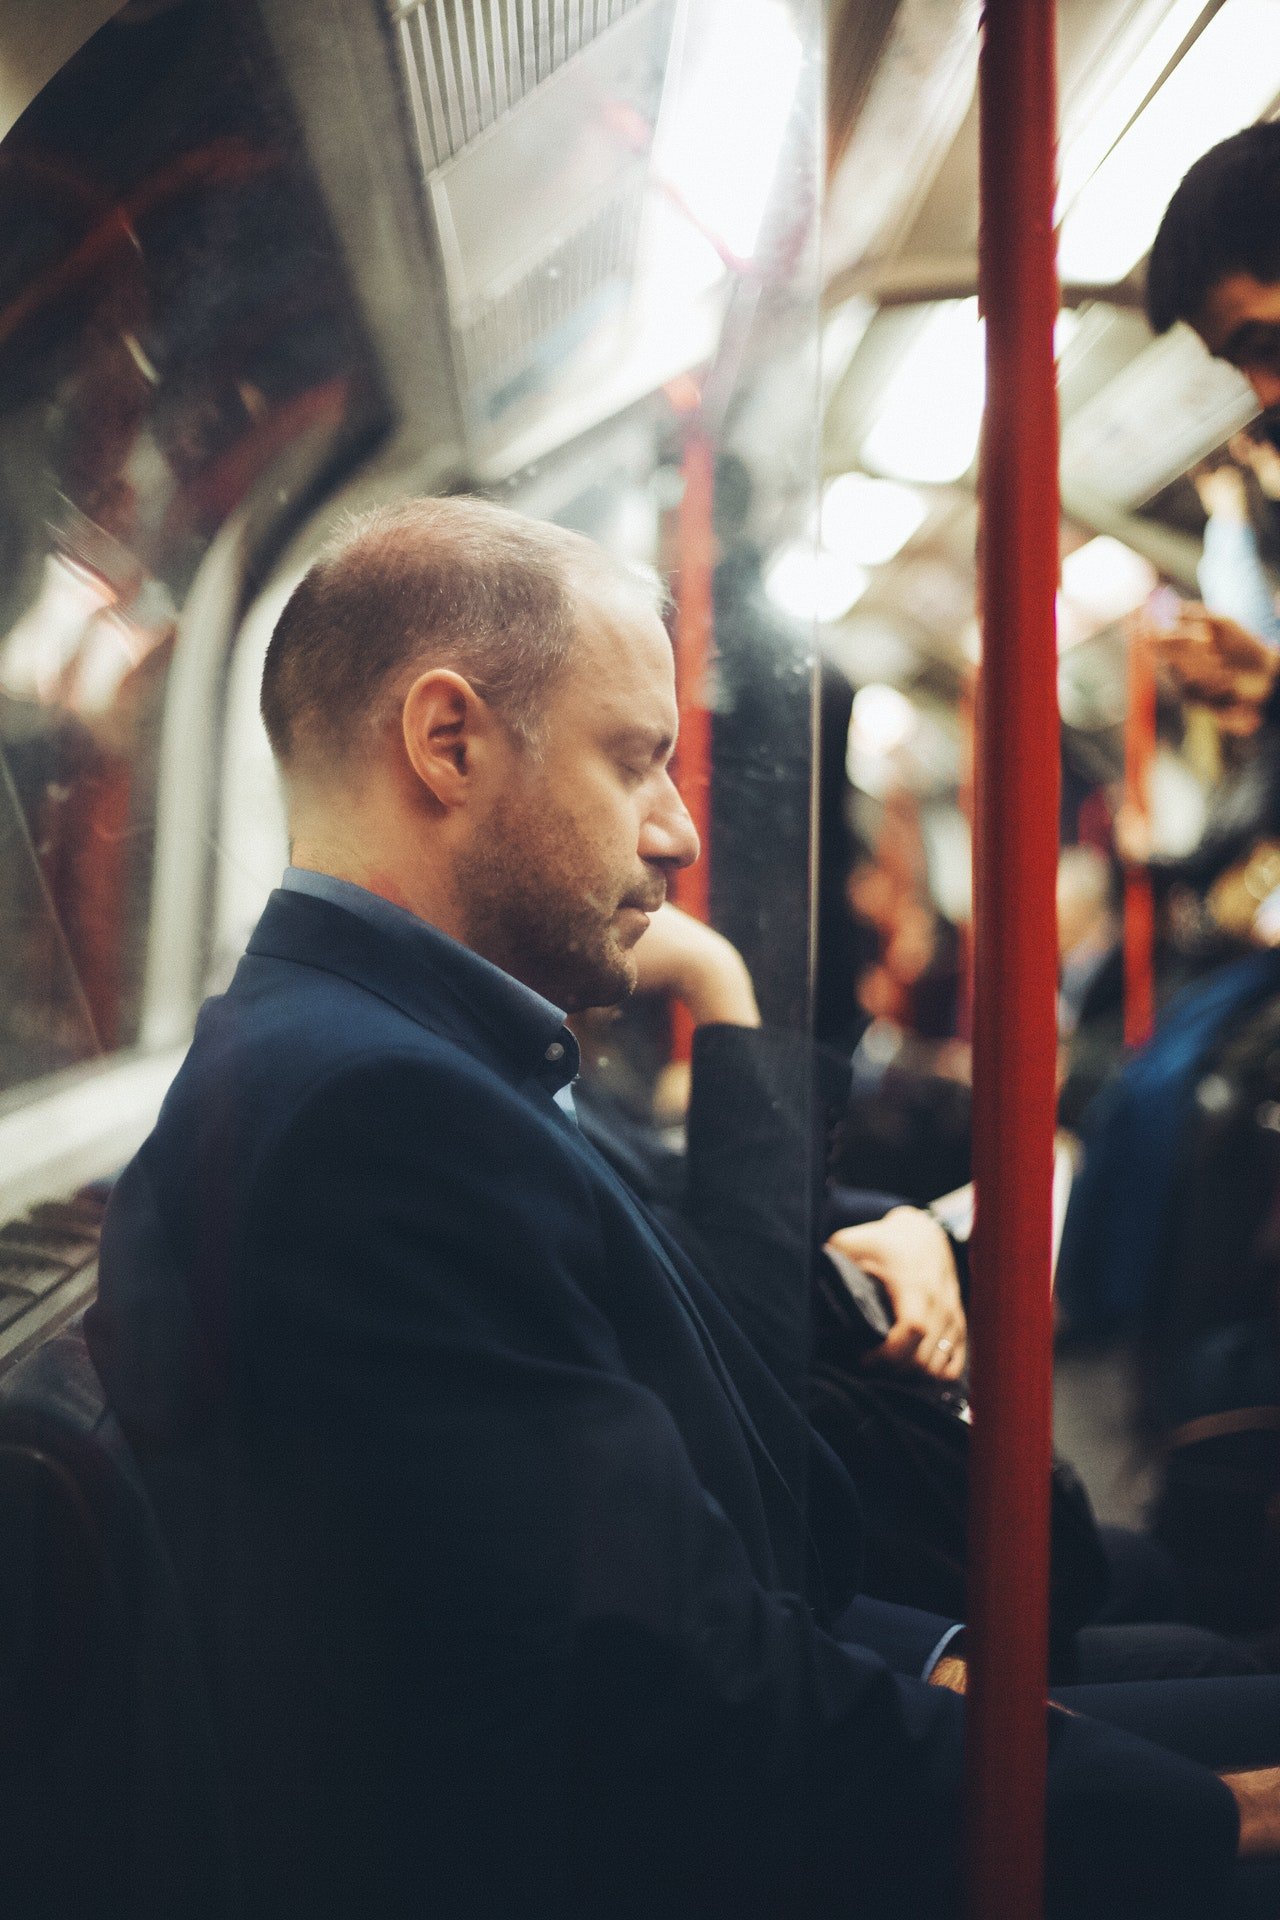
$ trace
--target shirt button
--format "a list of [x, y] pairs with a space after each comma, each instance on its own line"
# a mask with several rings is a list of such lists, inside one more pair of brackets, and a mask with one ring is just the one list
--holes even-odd
[[546, 1050], [544, 1058], [549, 1063], [557, 1063], [565, 1057], [565, 1046], [559, 1042], [553, 1042]]

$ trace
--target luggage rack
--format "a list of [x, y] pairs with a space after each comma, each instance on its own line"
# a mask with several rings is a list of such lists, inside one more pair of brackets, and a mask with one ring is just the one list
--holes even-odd
[[91, 1300], [96, 1285], [99, 1238], [108, 1194], [108, 1183], [96, 1183], [80, 1189], [69, 1199], [43, 1202], [0, 1227], [0, 1375], [58, 1329]]

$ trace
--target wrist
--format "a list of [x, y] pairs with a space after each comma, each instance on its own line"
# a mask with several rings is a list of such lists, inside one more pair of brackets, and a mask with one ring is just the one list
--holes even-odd
[[760, 1027], [761, 1019], [749, 972], [735, 950], [729, 949], [714, 969], [701, 967], [676, 984], [675, 995], [686, 1008], [695, 1026], [721, 1024]]

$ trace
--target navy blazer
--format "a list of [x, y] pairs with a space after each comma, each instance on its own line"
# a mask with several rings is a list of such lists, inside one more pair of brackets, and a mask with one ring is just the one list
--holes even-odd
[[[153, 1492], [199, 1627], [237, 1808], [247, 1912], [253, 1915], [643, 1915], [944, 1914], [955, 1906], [962, 1707], [952, 1696], [894, 1676], [872, 1654], [838, 1645], [818, 1622], [847, 1595], [856, 1555], [856, 1506], [842, 1477], [715, 1295], [559, 1108], [546, 1081], [544, 1046], [478, 961], [430, 930], [392, 935], [330, 901], [275, 893], [227, 993], [208, 1003], [155, 1130], [117, 1185], [108, 1216], [89, 1345]], [[1161, 1773], [1160, 1873], [1135, 1880], [1125, 1912], [1144, 1913], [1152, 1887], [1172, 1914], [1228, 1872], [1235, 1809], [1212, 1777], [1082, 1720], [1055, 1726], [1051, 1836], [1078, 1889], [1097, 1876], [1073, 1811], [1108, 1786], [1126, 1845], [1153, 1852], [1126, 1782]], [[805, 1557], [827, 1591], [801, 1597]]]

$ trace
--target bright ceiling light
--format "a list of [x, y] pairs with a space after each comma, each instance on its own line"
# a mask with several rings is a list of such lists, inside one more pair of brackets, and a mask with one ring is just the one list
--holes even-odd
[[983, 332], [975, 299], [937, 303], [891, 375], [879, 409], [862, 447], [863, 462], [881, 474], [902, 480], [940, 484], [956, 481], [969, 470], [977, 450], [985, 390]]
[[1072, 309], [1062, 307], [1057, 314], [1054, 330], [1054, 350], [1056, 359], [1061, 359], [1069, 348], [1079, 329], [1080, 323], [1079, 315]]
[[1097, 536], [1068, 556], [1062, 566], [1062, 596], [1072, 610], [1095, 629], [1118, 621], [1141, 606], [1158, 584], [1158, 575], [1150, 562], [1125, 544], [1109, 536]]
[[712, 0], [713, 10], [699, 34], [688, 79], [681, 84], [674, 114], [660, 126], [654, 170], [697, 226], [739, 262], [752, 258], [773, 185], [802, 62], [801, 41], [779, 0]]
[[870, 580], [866, 569], [845, 557], [807, 543], [796, 543], [782, 549], [769, 567], [765, 580], [767, 595], [781, 610], [797, 620], [827, 623], [840, 619], [865, 592]]
[[860, 689], [853, 697], [850, 730], [850, 750], [881, 756], [888, 755], [906, 744], [916, 730], [917, 714], [911, 702], [903, 693], [889, 685], [871, 684]]
[[852, 471], [833, 480], [824, 491], [820, 519], [822, 545], [861, 565], [874, 566], [892, 559], [919, 528], [927, 515], [926, 501], [917, 490], [895, 481], [875, 478]]
[[1188, 168], [1213, 145], [1263, 114], [1280, 89], [1280, 5], [1274, 0], [1226, 0], [1148, 105], [1080, 189], [1062, 227], [1058, 265], [1065, 280], [1110, 285], [1123, 278], [1148, 251], [1170, 197]]
[[1173, 0], [1155, 20], [1151, 4], [1139, 9], [1113, 50], [1106, 81], [1079, 101], [1071, 117], [1075, 125], [1062, 153], [1056, 215], [1060, 222], [1081, 190], [1131, 123], [1206, 10], [1207, 0]]

